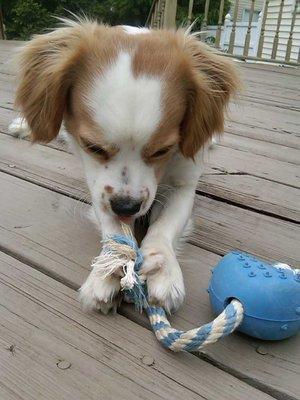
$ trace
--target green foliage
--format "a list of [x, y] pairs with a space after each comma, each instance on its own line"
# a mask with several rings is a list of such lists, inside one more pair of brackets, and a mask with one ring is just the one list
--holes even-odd
[[[54, 27], [58, 23], [53, 16], [65, 16], [71, 18], [70, 12], [79, 15], [83, 14], [113, 25], [120, 24], [126, 24], [138, 26], [143, 26], [145, 22], [153, 0], [3, 0], [2, 5], [7, 38], [10, 39], [28, 39], [32, 34], [44, 32], [50, 28]], [[193, 18], [199, 18], [194, 29], [200, 29], [202, 19], [203, 19], [205, 0], [195, 0]], [[187, 21], [188, 0], [179, 0], [178, 4], [177, 21], [179, 25]], [[210, 0], [210, 8], [208, 19], [208, 24], [217, 24], [218, 12], [220, 0]], [[224, 15], [229, 11], [230, 0], [225, 0]]]
[[16, 38], [26, 40], [32, 33], [42, 32], [46, 28], [51, 26], [51, 17], [49, 12], [43, 6], [40, 2], [33, 0], [10, 0], [4, 2], [3, 8], [5, 32], [8, 39], [14, 39]]
[[4, 22], [6, 29], [6, 34], [8, 39], [28, 39], [32, 34], [44, 32], [58, 24], [54, 17], [57, 16], [63, 16], [73, 18], [70, 12], [79, 15], [85, 15], [113, 25], [118, 24], [129, 24], [139, 26], [143, 26], [146, 20], [152, 1], [153, 0], [55, 0], [4, 0], [3, 4]]
[[101, 3], [101, 10], [98, 15], [102, 21], [113, 25], [120, 24], [125, 24], [138, 26], [142, 26], [144, 25], [151, 6], [152, 0], [104, 0], [97, 3]]

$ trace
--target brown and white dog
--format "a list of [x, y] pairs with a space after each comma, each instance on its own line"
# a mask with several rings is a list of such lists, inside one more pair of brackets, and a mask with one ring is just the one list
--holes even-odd
[[[225, 108], [238, 86], [238, 78], [230, 62], [213, 51], [188, 32], [182, 31], [152, 30], [124, 26], [110, 27], [91, 21], [66, 21], [64, 26], [44, 35], [37, 36], [25, 46], [21, 54], [20, 69], [20, 79], [15, 101], [26, 121], [34, 142], [49, 142], [57, 136], [63, 123], [69, 142], [83, 163], [97, 221], [104, 237], [121, 232], [121, 222], [131, 223], [151, 210], [150, 225], [142, 244], [142, 250], [145, 257], [142, 273], [147, 280], [150, 300], [163, 306], [169, 311], [178, 308], [183, 301], [185, 292], [182, 274], [176, 255], [176, 247], [189, 226], [196, 185], [201, 172], [204, 145], [217, 133], [222, 133], [223, 129]], [[118, 277], [100, 278], [91, 273], [81, 290], [81, 300], [86, 307], [97, 308], [104, 312], [115, 309], [120, 285]], [[12, 131], [25, 129], [17, 120], [12, 123]]]

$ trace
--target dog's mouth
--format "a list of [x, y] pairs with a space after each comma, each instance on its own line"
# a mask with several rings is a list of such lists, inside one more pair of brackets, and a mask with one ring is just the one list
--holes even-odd
[[125, 224], [130, 225], [133, 220], [133, 216], [117, 216], [118, 220]]

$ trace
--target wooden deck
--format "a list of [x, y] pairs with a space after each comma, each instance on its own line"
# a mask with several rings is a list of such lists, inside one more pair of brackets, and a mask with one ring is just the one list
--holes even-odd
[[[300, 336], [276, 343], [258, 341], [237, 333], [204, 350], [200, 355], [172, 354], [159, 346], [143, 316], [137, 315], [129, 305], [124, 305], [116, 316], [88, 315], [82, 312], [77, 301], [76, 290], [88, 275], [91, 259], [99, 253], [98, 237], [92, 226], [85, 220], [84, 215], [89, 206], [82, 171], [76, 160], [57, 143], [31, 146], [27, 141], [15, 139], [8, 134], [7, 125], [13, 117], [14, 65], [9, 61], [18, 44], [1, 41], [0, 48], [0, 249], [0, 400], [131, 399], [207, 399], [216, 400], [269, 399], [273, 398], [285, 400], [300, 399]], [[300, 211], [299, 178], [300, 144], [300, 71], [292, 68], [239, 63], [246, 89], [238, 104], [232, 104], [231, 118], [227, 123], [226, 134], [219, 145], [211, 152], [204, 175], [199, 183], [195, 205], [195, 230], [181, 258], [187, 293], [186, 303], [172, 319], [174, 326], [187, 329], [212, 319], [206, 290], [211, 268], [230, 249], [237, 248], [267, 259], [285, 262], [295, 266], [300, 259], [299, 230]]]

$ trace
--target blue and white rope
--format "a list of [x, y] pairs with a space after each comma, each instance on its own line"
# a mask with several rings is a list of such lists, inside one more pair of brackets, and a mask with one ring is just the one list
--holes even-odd
[[[118, 259], [117, 265], [122, 265], [125, 276], [121, 281], [126, 298], [133, 302], [138, 310], [145, 309], [149, 317], [150, 323], [158, 341], [165, 347], [175, 352], [183, 351], [192, 352], [199, 351], [202, 347], [215, 342], [219, 339], [228, 335], [234, 331], [241, 323], [243, 318], [243, 307], [241, 303], [235, 299], [231, 301], [220, 315], [215, 320], [200, 327], [187, 331], [183, 331], [172, 328], [162, 307], [152, 306], [147, 303], [147, 288], [145, 284], [140, 281], [138, 274], [143, 262], [143, 256], [135, 240], [128, 229], [125, 235], [115, 235], [104, 242], [104, 258], [105, 254], [114, 260]], [[127, 266], [134, 261], [134, 268], [131, 272], [127, 271]], [[101, 259], [97, 261], [99, 267]], [[107, 265], [107, 256], [104, 264]]]
[[239, 326], [242, 321], [243, 315], [243, 308], [241, 303], [237, 300], [232, 300], [230, 304], [225, 309], [215, 320], [200, 327], [187, 331], [182, 331], [172, 328], [166, 316], [164, 309], [160, 307], [148, 307], [146, 310], [148, 314], [151, 325], [157, 338], [163, 346], [175, 352], [182, 351], [192, 352], [199, 351], [202, 347], [215, 342], [219, 339], [228, 335], [234, 331]]

